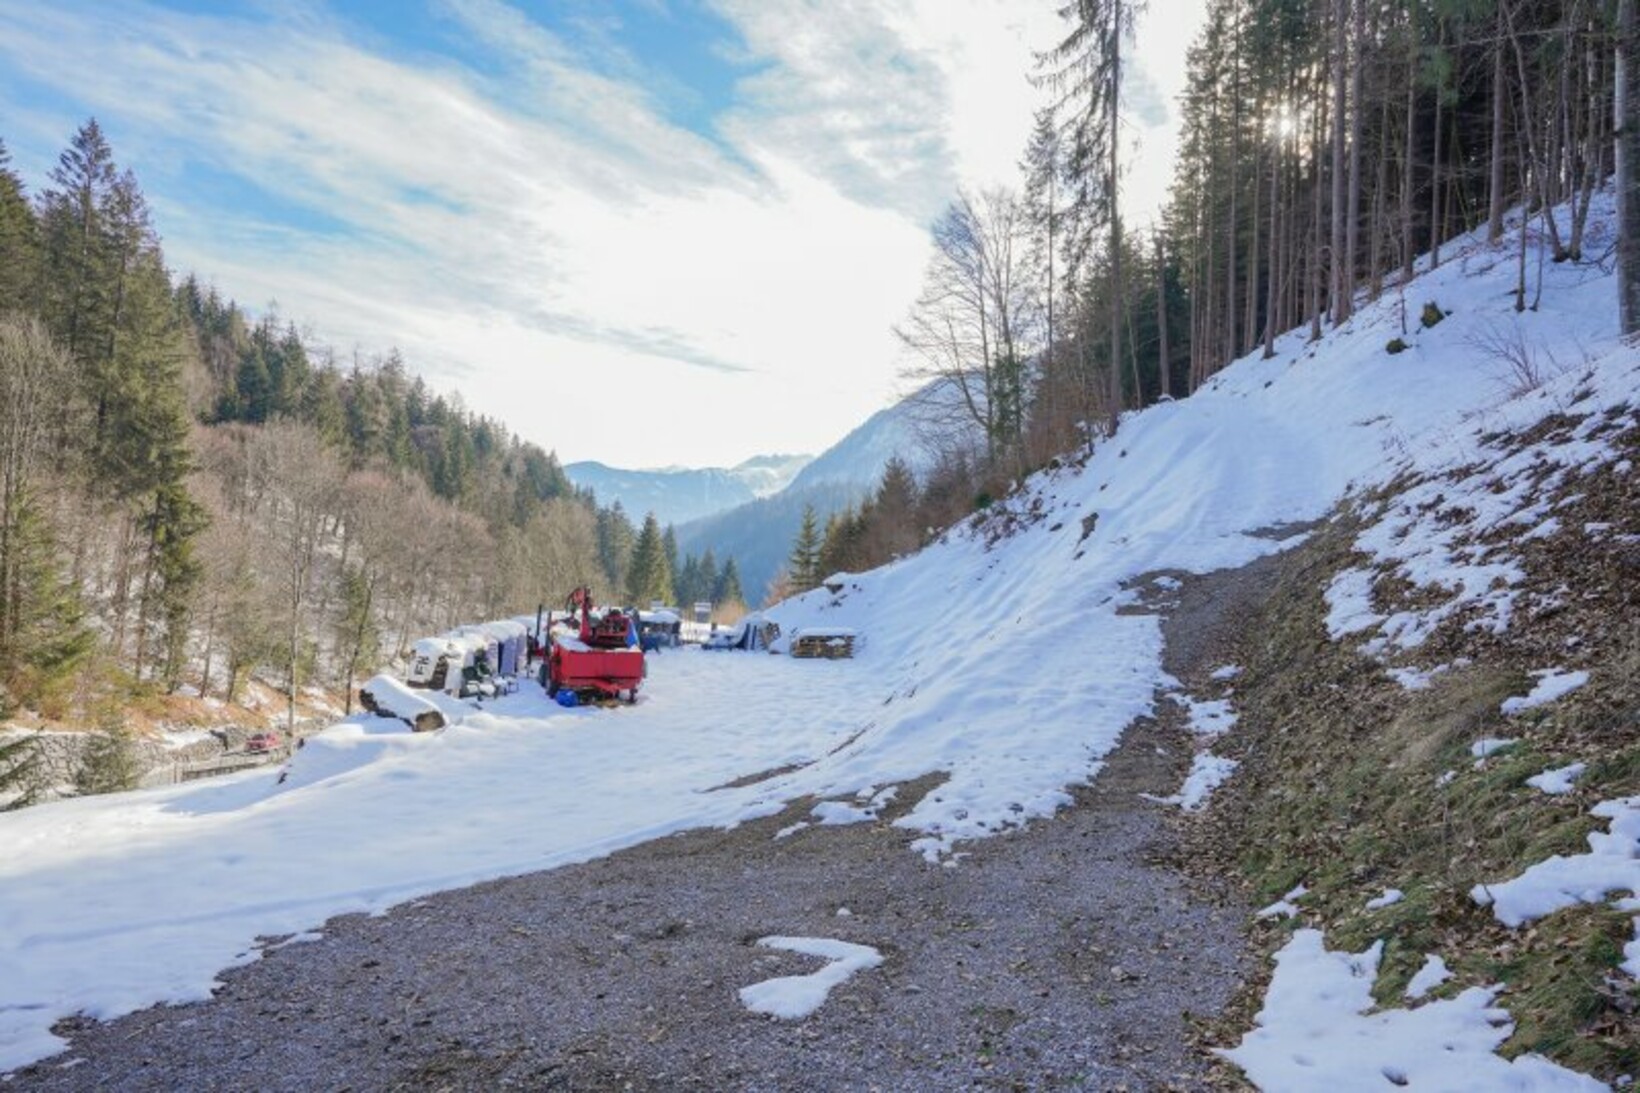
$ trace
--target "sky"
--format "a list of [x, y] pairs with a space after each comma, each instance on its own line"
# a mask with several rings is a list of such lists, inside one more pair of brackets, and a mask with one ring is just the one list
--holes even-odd
[[[914, 301], [928, 257], [928, 226], [960, 189], [1012, 183], [1041, 93], [1029, 80], [1033, 57], [1061, 31], [1055, 0], [71, 0], [0, 0], [0, 132], [27, 184], [38, 190], [76, 127], [93, 114], [148, 195], [172, 270], [195, 273], [259, 316], [272, 308], [345, 363], [400, 349], [412, 370], [568, 461], [592, 459], [627, 467], [731, 465], [761, 452], [819, 452], [906, 391], [894, 328]], [[1204, 0], [1153, 0], [1140, 26], [1126, 114], [1135, 163], [1124, 185], [1136, 224], [1154, 213], [1170, 181], [1176, 94]]]

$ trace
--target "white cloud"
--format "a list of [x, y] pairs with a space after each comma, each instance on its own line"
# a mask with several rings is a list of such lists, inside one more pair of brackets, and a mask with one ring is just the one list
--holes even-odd
[[[215, 279], [224, 292], [258, 308], [270, 300], [343, 352], [397, 345], [437, 386], [456, 385], [468, 404], [567, 456], [630, 464], [733, 462], [761, 450], [819, 450], [883, 404], [895, 391], [893, 326], [916, 293], [927, 248], [923, 227], [959, 184], [1011, 180], [1037, 98], [1026, 78], [1032, 52], [1056, 31], [1050, 6], [1026, 0], [720, 0], [761, 66], [741, 87], [714, 140], [666, 122], [652, 87], [591, 71], [564, 42], [499, 0], [439, 0], [436, 10], [495, 59], [483, 73], [444, 58], [394, 56], [317, 7], [257, 19], [191, 15], [133, 4], [88, 6], [78, 11], [0, 2], [0, 61], [97, 113], [151, 195], [172, 264]], [[340, 229], [305, 231], [245, 215], [225, 221], [187, 207], [188, 175], [205, 170], [244, 177]]]

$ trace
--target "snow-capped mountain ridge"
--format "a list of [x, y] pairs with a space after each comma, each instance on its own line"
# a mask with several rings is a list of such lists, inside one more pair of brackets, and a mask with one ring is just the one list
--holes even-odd
[[591, 460], [565, 465], [565, 473], [576, 486], [592, 490], [605, 505], [617, 500], [635, 521], [653, 511], [662, 525], [686, 523], [780, 492], [813, 458], [806, 455], [760, 455], [729, 468], [696, 468], [622, 469]]

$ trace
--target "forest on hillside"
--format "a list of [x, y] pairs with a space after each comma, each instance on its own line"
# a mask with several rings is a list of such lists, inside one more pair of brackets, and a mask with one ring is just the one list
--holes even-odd
[[[1124, 80], [1134, 58], [1135, 0], [1077, 0], [1064, 6], [1065, 34], [1032, 74], [1050, 96], [1022, 158], [1019, 185], [959, 195], [933, 227], [934, 250], [921, 295], [900, 329], [916, 382], [942, 381], [962, 397], [942, 400], [938, 425], [976, 437], [977, 482], [1003, 483], [1112, 430], [1121, 411], [1192, 392], [1233, 359], [1271, 348], [1278, 333], [1306, 327], [1313, 338], [1349, 320], [1358, 301], [1398, 291], [1422, 254], [1438, 267], [1445, 242], [1477, 228], [1499, 242], [1510, 214], [1528, 218], [1517, 254], [1516, 309], [1535, 308], [1545, 262], [1613, 263], [1615, 242], [1588, 238], [1590, 204], [1616, 170], [1625, 224], [1639, 220], [1613, 113], [1625, 55], [1635, 49], [1634, 4], [1612, 0], [1210, 0], [1204, 26], [1189, 52], [1175, 180], [1161, 222], [1140, 232], [1126, 231], [1120, 185], [1131, 149], [1123, 114]], [[1623, 265], [1627, 330], [1640, 324], [1640, 261]], [[1426, 300], [1408, 300], [1404, 322], [1420, 322]], [[1631, 90], [1625, 108], [1632, 119], [1640, 97]]]
[[132, 701], [185, 688], [232, 702], [254, 672], [294, 694], [304, 685], [346, 689], [420, 637], [464, 622], [532, 611], [584, 583], [605, 601], [740, 600], [733, 560], [679, 559], [671, 533], [573, 488], [553, 455], [431, 388], [396, 353], [339, 361], [274, 313], [255, 318], [191, 275], [173, 279], [138, 180], [120, 166], [95, 119], [76, 131], [44, 188], [31, 195], [0, 143], [0, 717], [27, 710], [53, 720], [114, 724]]
[[[1512, 216], [1526, 221], [1513, 254], [1516, 310], [1536, 309], [1546, 263], [1618, 264], [1624, 329], [1640, 329], [1640, 190], [1627, 172], [1637, 156], [1618, 136], [1640, 141], [1640, 88], [1624, 99], [1628, 129], [1616, 126], [1619, 84], [1634, 81], [1635, 16], [1633, 0], [1214, 0], [1189, 54], [1175, 179], [1158, 224], [1127, 231], [1120, 193], [1131, 145], [1123, 113], [1125, 81], [1136, 54], [1136, 0], [1075, 0], [1062, 6], [1064, 36], [1040, 58], [1032, 76], [1049, 95], [1022, 156], [1018, 184], [959, 194], [932, 226], [933, 250], [920, 295], [898, 329], [908, 362], [903, 378], [925, 393], [919, 430], [935, 456], [923, 482], [885, 482], [877, 497], [798, 532], [780, 587], [801, 592], [834, 568], [870, 569], [1006, 493], [1029, 472], [1084, 450], [1114, 431], [1122, 412], [1188, 394], [1247, 352], [1271, 355], [1277, 335], [1299, 327], [1313, 339], [1350, 319], [1358, 303], [1401, 291], [1422, 257], [1438, 268], [1446, 242], [1477, 229], [1496, 245]], [[1590, 209], [1616, 175], [1620, 237], [1590, 238]], [[1402, 331], [1441, 319], [1440, 302], [1401, 298]], [[1541, 367], [1521, 345], [1477, 346], [1514, 370]]]

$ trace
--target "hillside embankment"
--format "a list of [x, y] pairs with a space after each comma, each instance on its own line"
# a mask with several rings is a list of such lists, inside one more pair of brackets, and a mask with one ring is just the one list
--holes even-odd
[[[1478, 459], [1439, 473], [1408, 477], [1348, 502], [1312, 539], [1284, 558], [1267, 602], [1249, 616], [1227, 658], [1243, 671], [1215, 686], [1240, 713], [1236, 729], [1216, 749], [1241, 765], [1185, 839], [1195, 869], [1240, 878], [1254, 907], [1304, 887], [1295, 916], [1259, 919], [1254, 942], [1271, 953], [1299, 926], [1324, 928], [1328, 947], [1357, 953], [1384, 942], [1372, 996], [1384, 1010], [1406, 1006], [1409, 981], [1435, 955], [1452, 973], [1426, 997], [1449, 999], [1470, 986], [1494, 987], [1514, 1026], [1501, 1054], [1536, 1053], [1612, 1084], [1640, 1071], [1640, 991], [1624, 950], [1640, 951], [1629, 890], [1594, 883], [1559, 909], [1512, 928], [1485, 902], [1498, 885], [1555, 856], [1583, 861], [1611, 823], [1590, 813], [1599, 805], [1640, 795], [1640, 489], [1633, 468], [1640, 456], [1640, 414], [1627, 403], [1592, 411], [1574, 404], [1527, 429], [1484, 437]], [[1251, 980], [1217, 1030], [1222, 1043], [1248, 1028], [1268, 975]], [[1365, 574], [1364, 624], [1348, 622], [1350, 574]], [[1559, 698], [1527, 701], [1548, 679], [1573, 685]], [[1636, 853], [1606, 844], [1619, 861]]]

